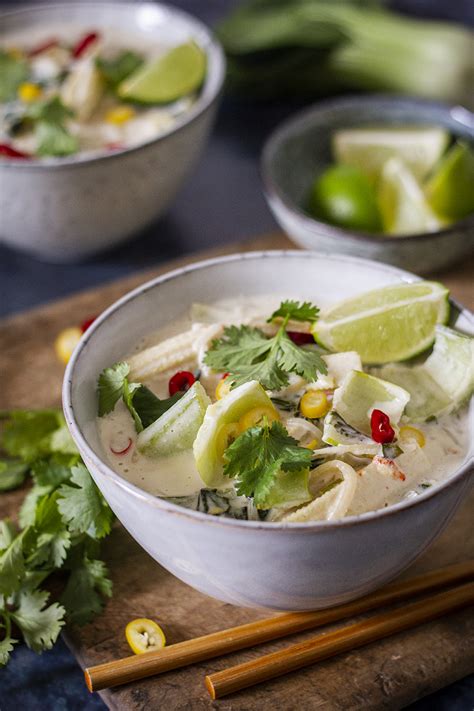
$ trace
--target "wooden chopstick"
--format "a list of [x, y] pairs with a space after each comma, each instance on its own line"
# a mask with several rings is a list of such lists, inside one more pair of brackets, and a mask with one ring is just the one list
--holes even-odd
[[344, 652], [349, 651], [437, 618], [445, 614], [459, 610], [474, 603], [474, 582], [444, 591], [388, 612], [381, 613], [361, 622], [348, 625], [328, 633], [323, 633], [309, 640], [263, 656], [257, 659], [215, 673], [205, 677], [206, 688], [213, 700], [299, 669]]
[[393, 584], [357, 600], [335, 607], [318, 611], [284, 614], [246, 624], [168, 646], [162, 649], [105, 663], [85, 669], [84, 673], [87, 686], [90, 692], [127, 683], [213, 658], [302, 631], [314, 628], [396, 602], [400, 602], [412, 596], [469, 580], [474, 578], [474, 559], [427, 573], [402, 582]]

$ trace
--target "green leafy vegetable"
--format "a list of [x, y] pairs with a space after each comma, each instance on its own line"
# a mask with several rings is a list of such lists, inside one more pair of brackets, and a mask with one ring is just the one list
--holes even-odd
[[279, 422], [273, 422], [271, 427], [267, 425], [254, 427], [247, 430], [236, 439], [225, 451], [224, 475], [236, 479], [237, 494], [253, 497], [255, 505], [259, 508], [265, 508], [267, 499], [277, 476], [280, 471], [291, 472], [309, 468], [312, 454], [310, 450], [301, 446], [286, 430]]
[[[82, 623], [89, 620], [102, 609], [103, 598], [111, 595], [111, 585], [105, 564], [99, 559], [99, 542], [110, 530], [113, 516], [86, 469], [80, 462], [80, 457], [68, 433], [62, 414], [57, 410], [31, 411], [19, 410], [0, 414], [5, 421], [1, 443], [4, 450], [15, 459], [2, 461], [0, 476], [18, 471], [18, 486], [29, 470], [35, 483], [25, 498], [20, 511], [20, 531], [8, 519], [0, 522], [0, 666], [6, 664], [15, 643], [11, 633], [13, 623], [19, 628], [26, 643], [36, 651], [51, 648], [66, 621]], [[60, 602], [47, 605], [49, 593], [39, 587], [59, 569], [68, 574]]]
[[77, 152], [79, 148], [78, 139], [70, 133], [66, 126], [66, 121], [73, 116], [73, 112], [63, 104], [58, 95], [50, 99], [33, 103], [24, 117], [34, 123], [37, 142], [37, 154], [44, 156], [66, 156]]
[[17, 89], [22, 82], [27, 80], [29, 72], [28, 65], [25, 59], [16, 57], [9, 53], [0, 50], [0, 102], [5, 102], [16, 98]]
[[286, 327], [290, 318], [305, 321], [313, 321], [317, 319], [318, 309], [307, 302], [302, 304], [292, 301], [284, 301], [269, 320], [282, 316], [283, 320], [274, 338], [267, 338], [261, 330], [247, 326], [232, 326], [224, 328], [224, 337], [213, 341], [205, 357], [205, 363], [215, 370], [229, 373], [232, 378], [234, 387], [252, 380], [258, 380], [268, 390], [279, 390], [288, 385], [290, 373], [296, 373], [311, 382], [317, 379], [319, 373], [327, 373], [327, 368], [319, 353], [301, 348], [287, 336]]
[[143, 64], [143, 58], [135, 52], [126, 49], [114, 58], [109, 60], [99, 57], [96, 60], [96, 64], [106, 82], [113, 90], [124, 80]]
[[128, 378], [130, 368], [126, 362], [119, 362], [110, 367], [103, 370], [99, 377], [98, 384], [98, 413], [100, 418], [112, 411], [121, 397], [134, 420], [136, 431], [139, 432], [156, 420], [178, 401], [184, 393], [177, 393], [169, 398], [161, 400], [150, 390], [144, 385], [137, 383], [129, 383]]
[[8, 491], [19, 487], [25, 479], [28, 468], [27, 464], [20, 460], [4, 460], [0, 462], [0, 491]]

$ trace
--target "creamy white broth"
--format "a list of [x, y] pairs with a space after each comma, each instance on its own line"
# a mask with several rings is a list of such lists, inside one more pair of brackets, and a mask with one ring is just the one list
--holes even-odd
[[[352, 462], [359, 475], [357, 494], [345, 515], [354, 515], [392, 505], [400, 500], [413, 497], [444, 480], [464, 463], [469, 447], [469, 420], [466, 405], [460, 411], [435, 421], [415, 425], [426, 437], [426, 444], [422, 449], [406, 445], [395, 472], [385, 466], [382, 454], [372, 462], [380, 462], [380, 469], [374, 474], [370, 459], [356, 459]], [[132, 417], [120, 400], [113, 412], [97, 420], [101, 442], [109, 464], [118, 473], [132, 483], [154, 495], [166, 497], [187, 497], [198, 494], [205, 486], [196, 469], [192, 450], [159, 459], [153, 459], [142, 454], [134, 446], [137, 438]], [[277, 307], [281, 299], [276, 296], [268, 297], [221, 301], [210, 306], [194, 305], [189, 313], [139, 342], [127, 357], [131, 359], [134, 354], [188, 330], [197, 323], [203, 326], [215, 325], [218, 318], [219, 325], [249, 323], [260, 327], [265, 324], [267, 316]], [[159, 398], [168, 397], [168, 379], [179, 367], [143, 381]], [[201, 371], [201, 381], [212, 400], [221, 374], [205, 374], [205, 366]], [[301, 386], [296, 377], [291, 379], [295, 381], [291, 395], [298, 400]], [[111, 451], [111, 447], [117, 451], [124, 449], [130, 439], [133, 444], [125, 455], [118, 456]], [[281, 510], [271, 510], [267, 520], [281, 520]], [[282, 423], [289, 422], [292, 413], [280, 411]], [[328, 501], [336, 496], [336, 488], [324, 495]], [[197, 370], [201, 364], [197, 358], [193, 370]], [[228, 486], [233, 488], [231, 479]]]

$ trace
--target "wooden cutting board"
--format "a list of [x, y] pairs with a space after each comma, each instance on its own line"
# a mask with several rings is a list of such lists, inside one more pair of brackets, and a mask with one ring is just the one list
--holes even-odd
[[[413, 630], [215, 702], [211, 702], [204, 686], [204, 674], [283, 647], [289, 643], [311, 637], [313, 631], [223, 658], [101, 693], [103, 699], [110, 709], [166, 709], [170, 711], [216, 709], [231, 711], [254, 709], [276, 709], [280, 711], [323, 708], [327, 711], [353, 709], [398, 709], [474, 671], [474, 613], [466, 610]], [[266, 616], [263, 611], [247, 610], [216, 601], [197, 592], [176, 579], [154, 561], [117, 525], [104, 547], [114, 584], [114, 595], [101, 616], [84, 628], [67, 630], [66, 640], [82, 666], [88, 666], [130, 654], [123, 633], [126, 622], [137, 617], [153, 617], [163, 626], [169, 644]], [[155, 275], [197, 259], [240, 250], [293, 247], [283, 235], [269, 236], [187, 258], [10, 318], [0, 323], [0, 409], [19, 407], [37, 408], [59, 404], [62, 370], [54, 355], [53, 341], [59, 331], [99, 312], [127, 291]], [[474, 500], [473, 496], [463, 505], [436, 543], [405, 573], [404, 577], [474, 556], [474, 519], [472, 515]], [[470, 260], [456, 270], [440, 276], [450, 288], [454, 297], [474, 309], [474, 261]], [[0, 516], [14, 516], [25, 491], [1, 495]]]

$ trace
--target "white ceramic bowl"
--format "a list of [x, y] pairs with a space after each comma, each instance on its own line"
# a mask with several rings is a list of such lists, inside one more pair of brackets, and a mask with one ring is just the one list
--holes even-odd
[[0, 160], [0, 240], [47, 260], [61, 262], [77, 260], [121, 242], [150, 223], [165, 211], [200, 155], [210, 131], [225, 73], [225, 62], [221, 48], [204, 24], [178, 9], [156, 3], [73, 3], [30, 7], [4, 13], [0, 17], [0, 45], [15, 39], [20, 46], [28, 31], [44, 28], [44, 35], [53, 36], [55, 26], [66, 22], [75, 32], [93, 29], [115, 30], [126, 38], [127, 32], [170, 46], [194, 38], [207, 53], [208, 63], [207, 76], [199, 97], [191, 109], [180, 117], [170, 130], [143, 144], [113, 153], [24, 161]]
[[[467, 491], [474, 460], [472, 448], [462, 467], [440, 486], [391, 507], [334, 522], [294, 524], [252, 522], [220, 518], [188, 510], [155, 497], [131, 484], [109, 468], [96, 431], [96, 384], [99, 371], [122, 358], [140, 338], [178, 317], [195, 301], [210, 302], [222, 298], [274, 293], [310, 299], [321, 305], [380, 286], [418, 279], [409, 273], [371, 261], [299, 251], [278, 251], [242, 254], [211, 260], [169, 273], [132, 291], [101, 315], [83, 337], [67, 369], [63, 389], [64, 413], [73, 437], [93, 477], [116, 515], [137, 542], [168, 570], [193, 587], [222, 600], [239, 605], [286, 610], [304, 610], [333, 605], [361, 596], [392, 578], [411, 563], [438, 536]], [[468, 312], [453, 310], [457, 327], [474, 335], [474, 316]], [[474, 420], [474, 408], [471, 404], [471, 425]]]

